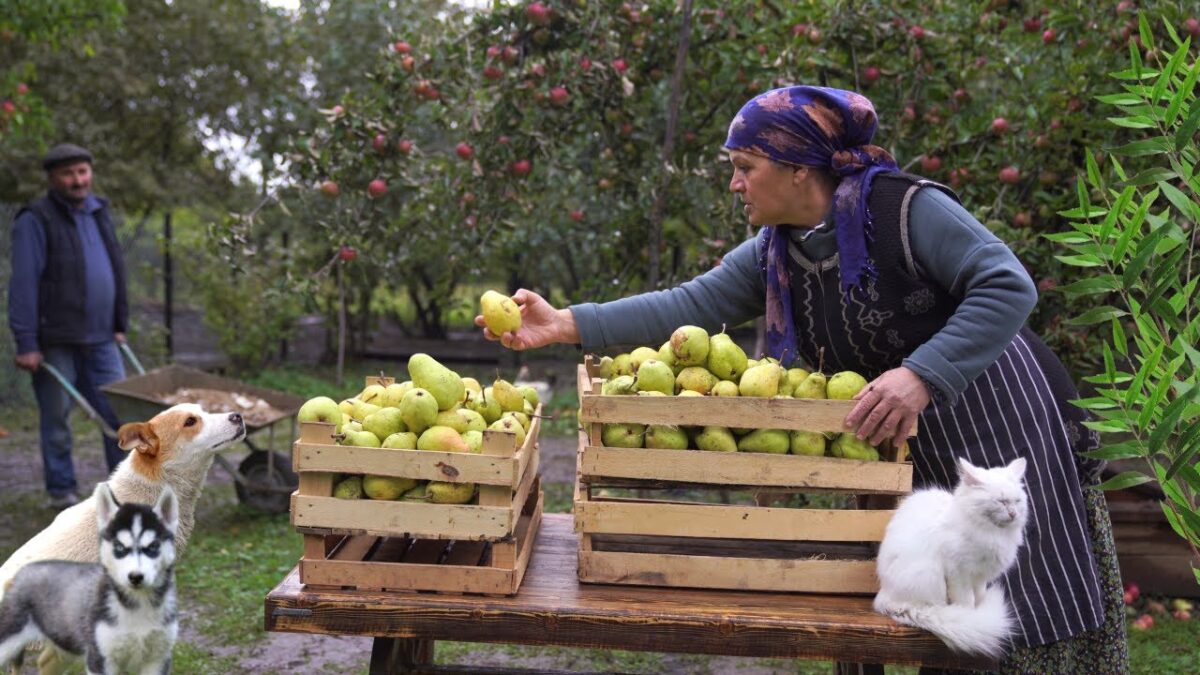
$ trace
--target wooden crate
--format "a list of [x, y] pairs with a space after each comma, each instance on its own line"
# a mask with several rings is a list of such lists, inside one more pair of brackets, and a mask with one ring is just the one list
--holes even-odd
[[[482, 454], [339, 446], [332, 439], [334, 424], [301, 423], [300, 439], [293, 446], [293, 467], [299, 475], [299, 488], [291, 497], [291, 524], [305, 537], [304, 552], [299, 567], [302, 584], [373, 589], [499, 594], [515, 594], [527, 567], [543, 509], [538, 469], [540, 417], [534, 415], [523, 446], [517, 447], [515, 433], [485, 430]], [[339, 499], [332, 496], [335, 478], [338, 473], [386, 475], [424, 480], [477, 483], [479, 503], [462, 505], [393, 501]], [[389, 379], [367, 378], [367, 383], [390, 383]]]
[[[902, 451], [877, 462], [808, 456], [606, 447], [601, 444], [602, 423], [635, 423], [824, 431], [840, 431], [853, 401], [748, 398], [601, 396], [597, 365], [589, 357], [578, 371], [581, 423], [574, 508], [576, 531], [580, 533], [578, 576], [584, 582], [743, 590], [870, 594], [878, 591], [874, 557], [899, 496], [912, 492], [912, 468]], [[858, 495], [858, 510], [808, 509], [682, 501], [671, 492], [698, 489], [794, 493], [833, 493]], [[636, 497], [605, 496], [606, 488], [634, 488]]]

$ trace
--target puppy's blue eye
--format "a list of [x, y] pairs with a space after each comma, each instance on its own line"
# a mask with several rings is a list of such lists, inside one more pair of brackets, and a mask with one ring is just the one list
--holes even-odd
[[120, 543], [113, 543], [113, 552], [114, 556], [118, 557], [122, 557], [126, 555], [128, 551], [127, 547]]
[[157, 542], [153, 542], [144, 548], [146, 554], [153, 556], [159, 554], [160, 544]]

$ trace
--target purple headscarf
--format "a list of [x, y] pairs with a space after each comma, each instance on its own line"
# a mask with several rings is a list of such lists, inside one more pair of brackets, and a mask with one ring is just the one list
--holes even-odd
[[[757, 154], [787, 165], [817, 167], [829, 170], [839, 181], [834, 196], [831, 223], [835, 228], [839, 257], [841, 287], [846, 294], [861, 288], [866, 278], [875, 278], [877, 273], [868, 259], [867, 249], [872, 240], [872, 224], [867, 205], [873, 179], [877, 173], [899, 170], [894, 158], [881, 147], [870, 144], [878, 124], [873, 104], [865, 97], [850, 91], [814, 86], [794, 86], [767, 91], [746, 102], [730, 125], [725, 148]], [[787, 257], [789, 235], [780, 227], [763, 227], [761, 234], [766, 255], [767, 287], [767, 333], [769, 353], [787, 364], [796, 358], [797, 347]]]

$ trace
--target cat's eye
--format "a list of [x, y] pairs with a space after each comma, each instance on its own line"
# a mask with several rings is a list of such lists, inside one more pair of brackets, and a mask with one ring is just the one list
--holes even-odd
[[198, 422], [197, 418], [193, 416], [189, 416], [185, 421], [184, 426], [189, 427], [193, 426]]

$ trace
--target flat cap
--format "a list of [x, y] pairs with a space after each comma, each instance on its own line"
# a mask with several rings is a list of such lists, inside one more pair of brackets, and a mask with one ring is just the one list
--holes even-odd
[[85, 161], [92, 165], [93, 157], [89, 151], [79, 146], [67, 143], [63, 143], [52, 148], [45, 156], [43, 162], [43, 167], [46, 171], [50, 171], [57, 166], [78, 161]]

